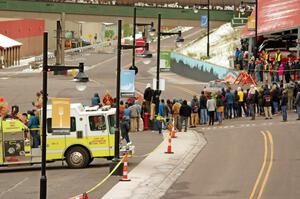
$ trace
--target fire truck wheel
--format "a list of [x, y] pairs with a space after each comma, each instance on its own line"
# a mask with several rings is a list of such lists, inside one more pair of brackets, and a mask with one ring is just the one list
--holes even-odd
[[82, 147], [80, 147], [76, 146], [78, 147], [73, 147], [67, 151], [66, 156], [66, 161], [69, 167], [72, 168], [82, 168], [86, 167], [89, 163], [90, 162], [90, 158], [88, 152]]

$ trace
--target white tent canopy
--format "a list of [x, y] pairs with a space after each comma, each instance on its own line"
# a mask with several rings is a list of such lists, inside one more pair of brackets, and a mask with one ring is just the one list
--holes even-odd
[[3, 49], [19, 46], [22, 46], [23, 44], [10, 38], [5, 36], [1, 34], [0, 35], [0, 48], [4, 48]]

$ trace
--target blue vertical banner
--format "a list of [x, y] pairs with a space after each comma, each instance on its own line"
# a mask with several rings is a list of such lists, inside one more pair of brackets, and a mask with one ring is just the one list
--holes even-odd
[[121, 78], [120, 93], [122, 98], [130, 98], [135, 97], [135, 71], [133, 70], [121, 70]]
[[200, 23], [201, 27], [207, 27], [208, 25], [208, 19], [207, 15], [202, 15], [200, 18]]

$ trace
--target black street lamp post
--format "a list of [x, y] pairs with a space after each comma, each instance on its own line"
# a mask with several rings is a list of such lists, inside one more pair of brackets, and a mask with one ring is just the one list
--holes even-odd
[[178, 35], [178, 37], [176, 39], [176, 44], [179, 46], [182, 42], [183, 44], [184, 40], [182, 36], [182, 32], [181, 31], [173, 32], [161, 32], [161, 14], [158, 14], [158, 20], [157, 37], [157, 61], [156, 78], [156, 88], [154, 96], [155, 94], [156, 110], [158, 114], [159, 97], [161, 92], [160, 89], [160, 50], [161, 46], [160, 37], [163, 36], [167, 36]]
[[84, 72], [84, 64], [80, 62], [79, 66], [70, 66], [52, 65], [48, 65], [48, 33], [44, 31], [43, 44], [43, 87], [42, 92], [43, 90], [42, 99], [43, 99], [42, 106], [42, 156], [41, 163], [42, 161], [41, 168], [40, 189], [40, 199], [46, 199], [47, 197], [47, 187], [46, 166], [46, 153], [47, 139], [46, 130], [47, 108], [47, 98], [48, 82], [47, 75], [48, 71], [64, 71], [74, 69], [79, 69], [79, 70], [78, 74], [74, 78], [75, 81], [81, 83], [87, 83], [89, 80], [85, 73]]
[[208, 59], [210, 55], [210, 36], [209, 38], [210, 34], [210, 23], [209, 25], [210, 19], [210, 0], [208, 0], [207, 5], [208, 3], [207, 7], [208, 5], [207, 12], [207, 55]]
[[258, 57], [258, 0], [256, 0], [255, 5], [256, 3], [255, 8], [255, 12], [256, 10], [255, 17], [255, 55], [257, 59]]
[[[120, 133], [120, 121], [118, 115], [119, 117], [120, 111], [119, 109], [120, 105], [120, 93], [121, 73], [121, 54], [123, 49], [132, 49], [144, 47], [145, 46], [127, 45], [123, 45], [121, 44], [122, 30], [122, 20], [118, 20], [118, 27], [117, 56], [117, 71], [116, 100], [116, 111], [115, 136], [114, 157], [110, 166], [110, 171], [112, 171], [118, 163], [120, 159], [120, 139], [119, 141]], [[115, 173], [112, 174], [115, 175], [121, 175], [121, 171], [123, 170], [117, 169]]]
[[[138, 71], [138, 69], [135, 65], [136, 49], [135, 44], [136, 46], [136, 27], [139, 26], [144, 26], [142, 27], [150, 26], [149, 33], [150, 31], [150, 35], [151, 34], [155, 32], [155, 29], [152, 27], [154, 26], [153, 22], [149, 23], [137, 23], [136, 20], [136, 7], [134, 7], [133, 16], [133, 42], [132, 47], [133, 45], [132, 52], [132, 65], [130, 69], [132, 69], [136, 71], [136, 75]], [[146, 58], [144, 60], [153, 58], [152, 57], [152, 55], [149, 51], [149, 44], [146, 40], [146, 43], [144, 47], [144, 52], [141, 56], [142, 58]], [[150, 62], [145, 62], [143, 63], [147, 64]]]

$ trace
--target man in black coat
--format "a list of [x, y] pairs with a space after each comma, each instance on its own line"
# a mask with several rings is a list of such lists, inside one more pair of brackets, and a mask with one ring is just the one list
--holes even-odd
[[180, 118], [180, 122], [179, 129], [180, 127], [179, 131], [183, 130], [182, 129], [182, 124], [184, 121], [185, 128], [184, 132], [185, 131], [186, 133], [188, 124], [188, 119], [191, 115], [191, 111], [192, 111], [190, 106], [187, 105], [187, 101], [185, 100], [184, 99], [182, 106], [180, 108], [180, 114], [179, 112]]
[[152, 84], [148, 83], [144, 92], [144, 98], [146, 105], [146, 110], [149, 114], [150, 113], [151, 101], [152, 103], [154, 93], [153, 88], [152, 90], [151, 85]]

